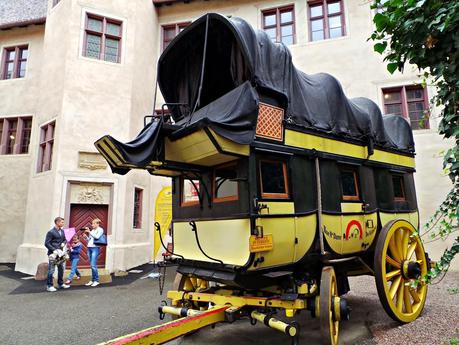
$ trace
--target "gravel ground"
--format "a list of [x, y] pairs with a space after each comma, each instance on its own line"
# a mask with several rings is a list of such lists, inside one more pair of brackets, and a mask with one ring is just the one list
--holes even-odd
[[[351, 299], [360, 295], [365, 295], [365, 301], [360, 299], [359, 304], [366, 303], [373, 304], [375, 309], [368, 314], [367, 326], [370, 330], [373, 336], [370, 342], [363, 342], [363, 344], [392, 345], [421, 345], [449, 344], [449, 340], [455, 337], [459, 337], [459, 292], [455, 292], [459, 287], [459, 272], [449, 272], [443, 280], [439, 284], [429, 286], [427, 301], [422, 315], [416, 321], [409, 324], [401, 325], [389, 318], [383, 309], [379, 301], [373, 277], [359, 277], [351, 279], [351, 291], [349, 295]], [[353, 302], [354, 308], [358, 308], [357, 304]]]
[[[44, 344], [49, 345], [70, 343], [77, 345], [94, 344], [137, 331], [164, 322], [159, 320], [156, 308], [165, 297], [158, 294], [158, 281], [149, 279], [138, 279], [154, 268], [148, 264], [139, 268], [144, 271], [139, 274], [131, 274], [122, 278], [114, 278], [113, 283], [94, 288], [76, 287], [54, 293], [45, 292], [43, 282], [20, 279], [26, 276], [13, 271], [11, 266], [0, 265], [0, 345], [37, 345]], [[430, 286], [425, 310], [422, 316], [413, 323], [401, 326], [386, 315], [379, 301], [373, 277], [356, 277], [350, 279], [351, 291], [347, 297], [352, 308], [351, 321], [342, 324], [340, 328], [340, 344], [378, 345], [445, 344], [458, 333], [459, 323], [459, 293], [451, 293], [448, 288], [459, 289], [459, 272], [451, 272], [437, 285]], [[190, 336], [183, 337], [171, 343], [183, 345], [234, 345], [258, 344], [269, 345], [290, 344], [290, 340], [283, 335], [258, 324], [254, 328], [243, 320], [232, 325], [226, 324], [217, 325], [216, 329], [206, 328]], [[308, 313], [301, 313], [297, 318], [301, 325], [301, 344], [313, 345], [320, 343], [319, 326], [317, 320], [312, 319]], [[165, 286], [165, 291], [171, 287], [174, 274], [173, 269], [169, 269]]]

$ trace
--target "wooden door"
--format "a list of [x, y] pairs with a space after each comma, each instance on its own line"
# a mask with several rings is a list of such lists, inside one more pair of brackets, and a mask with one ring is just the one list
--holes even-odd
[[[98, 218], [101, 220], [101, 226], [104, 230], [104, 232], [107, 236], [108, 226], [108, 205], [75, 204], [72, 204], [70, 210], [70, 216], [69, 227], [74, 227], [78, 235], [83, 234], [77, 230], [88, 225], [91, 230], [90, 224], [93, 219]], [[83, 249], [80, 256], [78, 267], [83, 268], [89, 268], [90, 266], [87, 250], [87, 242], [82, 235], [80, 239], [83, 244]], [[97, 265], [99, 267], [105, 267], [106, 253], [106, 246], [100, 246], [100, 254], [98, 258]], [[67, 263], [68, 267], [70, 266], [70, 262]]]

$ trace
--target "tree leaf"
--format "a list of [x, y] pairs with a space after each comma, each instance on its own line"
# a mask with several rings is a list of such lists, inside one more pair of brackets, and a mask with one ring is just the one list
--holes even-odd
[[384, 43], [376, 43], [374, 46], [374, 51], [375, 51], [381, 54], [383, 53], [387, 46], [387, 41], [382, 42]]
[[396, 63], [389, 63], [387, 66], [387, 70], [392, 74], [397, 70], [398, 66], [398, 64]]

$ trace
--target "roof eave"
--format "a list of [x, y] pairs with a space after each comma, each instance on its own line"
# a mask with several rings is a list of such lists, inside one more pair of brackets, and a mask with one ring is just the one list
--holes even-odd
[[0, 24], [0, 30], [6, 30], [11, 29], [17, 27], [25, 27], [31, 25], [40, 25], [45, 24], [46, 20], [46, 17], [42, 17], [40, 18], [36, 18], [22, 21], [12, 22], [4, 24]]

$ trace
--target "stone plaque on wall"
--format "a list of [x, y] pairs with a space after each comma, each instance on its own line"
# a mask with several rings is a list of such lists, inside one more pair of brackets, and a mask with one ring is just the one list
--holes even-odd
[[89, 183], [85, 183], [71, 183], [71, 190], [70, 203], [87, 204], [110, 204], [110, 186], [105, 185], [101, 184]]
[[84, 168], [92, 170], [105, 169], [107, 168], [107, 163], [103, 157], [99, 153], [91, 152], [81, 152], [80, 150], [79, 155], [79, 163], [78, 163], [80, 168]]

